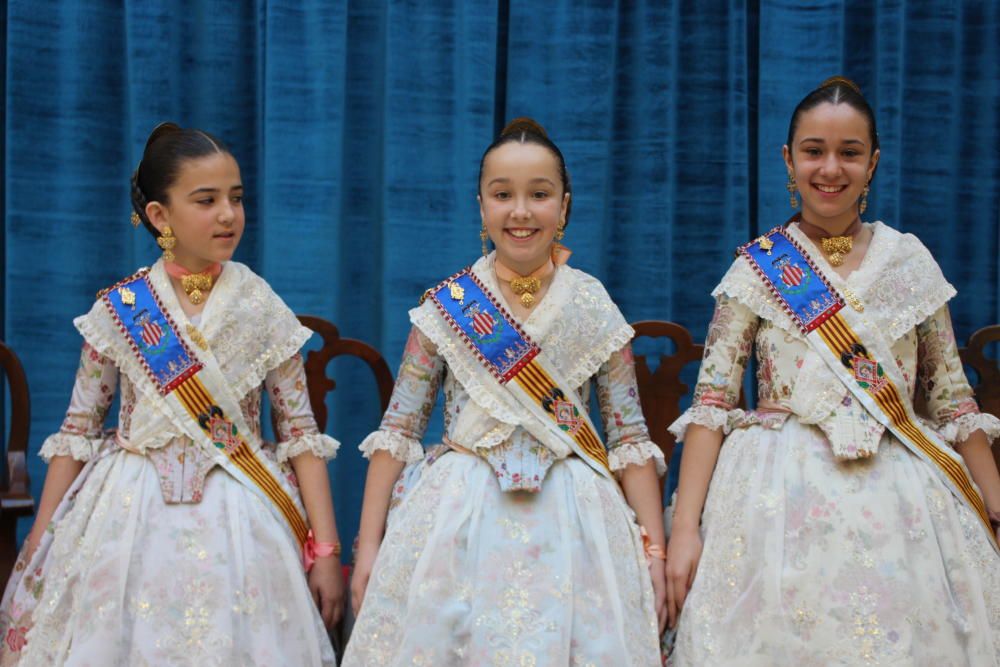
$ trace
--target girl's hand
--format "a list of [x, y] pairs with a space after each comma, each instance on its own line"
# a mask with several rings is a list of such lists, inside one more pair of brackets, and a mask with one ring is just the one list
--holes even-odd
[[697, 528], [687, 529], [682, 529], [675, 527], [668, 543], [666, 567], [667, 607], [670, 627], [675, 628], [681, 610], [694, 579], [702, 551], [702, 541]]
[[356, 618], [359, 614], [368, 584], [374, 562], [378, 552], [378, 545], [370, 544], [360, 544], [355, 554], [355, 565], [351, 581], [351, 597], [352, 609]]
[[659, 632], [662, 635], [666, 628], [668, 618], [667, 587], [665, 560], [655, 558], [648, 564], [654, 592], [655, 607], [657, 616]]
[[329, 631], [338, 623], [343, 614], [344, 596], [344, 585], [341, 566], [339, 558], [335, 556], [329, 556], [316, 559], [308, 575], [308, 585], [326, 627]]

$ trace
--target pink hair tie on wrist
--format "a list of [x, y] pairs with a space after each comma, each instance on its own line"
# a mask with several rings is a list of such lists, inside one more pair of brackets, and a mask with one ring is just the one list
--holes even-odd
[[307, 535], [307, 538], [303, 546], [303, 562], [306, 573], [310, 571], [316, 559], [331, 556], [340, 556], [341, 552], [341, 546], [339, 542], [316, 542], [314, 536], [313, 532], [310, 528]]
[[653, 559], [666, 560], [666, 554], [663, 547], [652, 543], [650, 538], [645, 528], [640, 525], [640, 535], [642, 539], [643, 548], [647, 561], [651, 563]]

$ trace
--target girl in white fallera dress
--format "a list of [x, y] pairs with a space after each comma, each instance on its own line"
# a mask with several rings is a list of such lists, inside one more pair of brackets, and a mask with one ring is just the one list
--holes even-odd
[[[629, 341], [634, 334], [597, 280], [563, 263], [568, 252], [558, 244], [569, 213], [569, 182], [560, 152], [535, 122], [523, 118], [511, 123], [483, 156], [480, 179], [484, 258], [427, 292], [421, 306], [409, 312], [413, 326], [390, 406], [379, 429], [361, 445], [370, 460], [351, 600], [360, 610], [343, 665], [381, 667], [400, 665], [623, 665], [650, 667], [659, 664], [658, 626], [666, 621], [659, 481], [665, 466], [660, 450], [649, 440], [638, 401]], [[445, 391], [445, 444], [424, 452], [420, 442], [439, 388]], [[591, 387], [596, 386], [608, 446], [601, 445], [586, 413]], [[645, 554], [639, 524], [649, 529]], [[487, 235], [495, 243], [496, 253], [486, 254]]]
[[[927, 249], [914, 236], [859, 219], [880, 154], [873, 113], [855, 85], [838, 76], [811, 93], [796, 107], [784, 152], [793, 204], [801, 193], [801, 218], [746, 245], [713, 294], [717, 302], [692, 407], [671, 428], [685, 444], [667, 566], [671, 622], [680, 611], [673, 665], [969, 665], [1000, 665], [1000, 559], [996, 533], [1000, 511], [1000, 479], [988, 443], [1000, 436], [1000, 420], [979, 412], [961, 366], [946, 303], [955, 294]], [[737, 408], [743, 372], [755, 347], [758, 361], [759, 409], [749, 412]]]
[[[206, 133], [165, 123], [152, 132], [132, 182], [134, 217], [157, 237], [165, 257], [102, 293], [91, 311], [74, 322], [86, 340], [69, 410], [60, 432], [48, 438], [41, 451], [50, 464], [37, 516], [2, 601], [3, 642], [0, 659], [3, 665], [335, 665], [335, 658], [326, 630], [338, 618], [343, 592], [334, 519], [325, 459], [333, 457], [338, 443], [318, 431], [309, 406], [299, 348], [310, 334], [262, 279], [231, 258], [244, 229], [240, 171], [228, 149]], [[277, 421], [278, 447], [261, 442], [260, 407], [262, 389], [268, 391]], [[103, 432], [103, 423], [117, 386], [122, 401], [117, 432]]]

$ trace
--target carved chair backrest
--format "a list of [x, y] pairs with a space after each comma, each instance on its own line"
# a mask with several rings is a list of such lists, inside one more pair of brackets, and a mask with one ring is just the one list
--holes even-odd
[[17, 554], [16, 540], [18, 518], [34, 515], [34, 501], [31, 495], [26, 461], [30, 419], [30, 396], [26, 376], [18, 358], [11, 348], [0, 341], [0, 363], [9, 391], [11, 406], [11, 421], [9, 435], [6, 439], [5, 448], [8, 474], [0, 479], [0, 581], [6, 582], [13, 568]]
[[341, 356], [351, 356], [358, 357], [366, 363], [374, 375], [379, 395], [380, 407], [383, 414], [388, 406], [394, 384], [392, 372], [381, 354], [372, 346], [359, 340], [341, 337], [336, 326], [323, 318], [300, 314], [299, 319], [302, 324], [317, 333], [322, 338], [322, 346], [316, 350], [311, 350], [306, 354], [305, 367], [310, 403], [320, 430], [324, 432], [328, 417], [325, 399], [328, 392], [336, 388], [336, 382], [327, 376], [327, 365], [333, 358]]

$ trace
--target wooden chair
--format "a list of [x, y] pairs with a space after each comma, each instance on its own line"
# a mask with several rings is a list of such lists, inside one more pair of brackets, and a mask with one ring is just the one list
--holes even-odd
[[34, 502], [30, 489], [26, 460], [30, 418], [30, 396], [26, 377], [22, 366], [16, 354], [0, 341], [0, 360], [10, 393], [11, 403], [11, 421], [10, 434], [6, 444], [7, 475], [0, 480], [0, 581], [7, 582], [18, 554], [16, 539], [18, 518], [34, 515]]
[[674, 342], [676, 349], [673, 355], [661, 355], [656, 371], [651, 373], [646, 355], [635, 355], [635, 367], [642, 409], [652, 439], [661, 449], [667, 462], [671, 460], [676, 439], [666, 428], [681, 415], [680, 403], [683, 396], [689, 391], [689, 387], [681, 381], [680, 374], [688, 363], [701, 361], [704, 345], [694, 343], [690, 332], [680, 324], [657, 320], [647, 320], [633, 323], [636, 338], [668, 338]]
[[327, 376], [326, 369], [328, 364], [333, 358], [341, 356], [353, 356], [362, 359], [370, 368], [375, 378], [379, 394], [381, 411], [384, 412], [388, 406], [394, 384], [394, 379], [388, 364], [375, 348], [359, 340], [341, 337], [336, 326], [323, 318], [299, 314], [298, 319], [302, 324], [320, 335], [323, 342], [321, 349], [308, 351], [304, 363], [311, 406], [320, 430], [325, 431], [328, 415], [325, 399], [328, 392], [336, 388], [336, 382]]
[[[1000, 323], [980, 329], [971, 335], [966, 346], [959, 350], [963, 363], [974, 369], [978, 377], [978, 382], [974, 388], [981, 409], [994, 415], [1000, 417], [1000, 360], [987, 357], [984, 350], [989, 344], [1000, 342]], [[1000, 465], [1000, 441], [993, 444], [993, 453], [999, 467]]]

